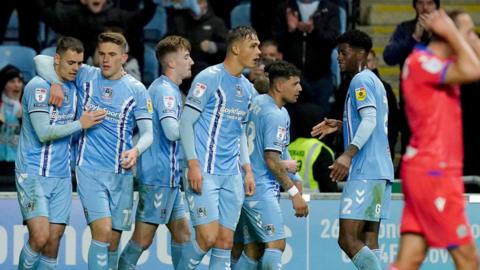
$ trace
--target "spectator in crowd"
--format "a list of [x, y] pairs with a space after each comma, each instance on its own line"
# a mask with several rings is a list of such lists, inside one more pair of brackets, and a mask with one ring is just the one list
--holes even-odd
[[[388, 44], [385, 48], [383, 55], [386, 64], [391, 65], [399, 65], [400, 69], [402, 69], [405, 60], [412, 51], [415, 45], [419, 42], [426, 44], [430, 41], [431, 35], [425, 28], [425, 21], [428, 15], [440, 7], [440, 0], [413, 0], [413, 4], [416, 14], [414, 19], [402, 22], [396, 28]], [[404, 108], [404, 103], [402, 95], [402, 86], [400, 83], [400, 98], [399, 102], [400, 112], [401, 153], [404, 153], [410, 137], [410, 131], [406, 120]]]
[[261, 53], [261, 57], [264, 59], [269, 59], [275, 61], [279, 60], [283, 60], [283, 55], [279, 50], [279, 45], [276, 41], [272, 40], [266, 40], [261, 43], [260, 47]]
[[45, 0], [35, 0], [40, 2], [41, 19], [51, 26], [53, 30], [62, 35], [66, 35], [75, 37], [81, 40], [85, 47], [85, 59], [93, 57], [97, 42], [97, 36], [111, 26], [120, 27], [124, 32], [128, 42], [130, 55], [134, 57], [139, 61], [140, 67], [143, 67], [143, 44], [141, 39], [135, 38], [138, 34], [138, 31], [152, 19], [155, 13], [156, 5], [153, 0], [144, 0], [144, 4], [143, 9], [134, 11], [123, 10], [114, 6], [114, 3], [106, 0], [81, 0], [82, 5], [74, 6], [64, 11], [58, 9], [54, 10], [46, 5]]
[[40, 45], [37, 38], [38, 35], [39, 23], [38, 9], [35, 1], [25, 0], [2, 0], [0, 3], [0, 44], [3, 43], [9, 20], [12, 14], [15, 9], [17, 10], [19, 27], [18, 40], [21, 45], [30, 47], [34, 49], [38, 52], [40, 48]]
[[15, 165], [15, 161], [20, 131], [22, 112], [22, 108], [20, 102], [24, 85], [23, 76], [19, 69], [11, 65], [8, 65], [0, 71], [0, 91], [1, 95], [0, 108], [0, 175], [14, 175]]
[[395, 94], [393, 92], [391, 85], [382, 79], [379, 73], [377, 66], [377, 60], [375, 51], [371, 50], [368, 55], [367, 60], [367, 68], [371, 70], [381, 81], [383, 84], [385, 89], [388, 102], [388, 138], [392, 160], [394, 160], [395, 152], [395, 147], [397, 140], [399, 130], [400, 116], [398, 105]]
[[330, 70], [331, 58], [331, 53], [335, 45], [335, 40], [339, 33], [339, 15], [338, 6], [328, 1], [300, 0], [302, 1], [289, 1], [278, 8], [278, 14], [273, 29], [273, 34], [274, 38], [280, 45], [280, 50], [283, 52], [284, 60], [291, 62], [301, 69], [303, 74], [302, 83], [303, 92], [300, 102], [307, 100], [312, 101], [324, 108], [328, 111], [330, 104], [329, 100], [334, 88], [332, 75]]
[[207, 67], [222, 61], [226, 52], [226, 39], [228, 32], [228, 30], [223, 20], [215, 15], [207, 0], [198, 0], [198, 4], [200, 8], [200, 14], [198, 15], [191, 12], [185, 13], [186, 12], [180, 13], [174, 18], [174, 22], [168, 30], [172, 34], [179, 35], [187, 38], [192, 43], [192, 57], [195, 61], [193, 72], [193, 76]]
[[228, 28], [232, 28], [230, 26], [230, 16], [232, 9], [236, 6], [238, 2], [241, 2], [238, 0], [210, 0], [209, 2], [215, 14], [221, 18], [226, 24]]

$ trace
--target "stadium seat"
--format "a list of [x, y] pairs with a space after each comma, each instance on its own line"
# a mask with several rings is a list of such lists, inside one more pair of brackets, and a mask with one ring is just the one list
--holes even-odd
[[44, 55], [53, 56], [55, 55], [56, 51], [56, 46], [52, 46], [50, 47], [44, 48], [41, 52], [40, 54]]
[[145, 48], [144, 53], [144, 62], [143, 75], [142, 80], [146, 87], [148, 87], [159, 75], [159, 65], [157, 61], [155, 52], [154, 48], [146, 44], [144, 47]]
[[251, 24], [250, 7], [250, 3], [241, 3], [233, 8], [230, 15], [231, 15], [231, 28], [234, 28], [238, 26], [250, 26]]
[[144, 38], [145, 42], [153, 44], [155, 44], [166, 34], [167, 30], [167, 17], [166, 12], [164, 8], [158, 5], [154, 16], [147, 25], [146, 24], [143, 30], [144, 34]]
[[31, 48], [23, 46], [17, 45], [0, 45], [0, 68], [1, 68], [9, 64], [13, 65], [20, 69], [22, 72], [26, 81], [28, 81], [35, 76], [35, 67], [34, 63], [33, 58], [37, 53]]

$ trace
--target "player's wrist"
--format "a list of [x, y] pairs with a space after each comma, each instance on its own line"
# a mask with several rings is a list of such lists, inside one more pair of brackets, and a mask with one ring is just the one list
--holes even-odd
[[293, 186], [289, 189], [288, 189], [287, 193], [288, 191], [289, 196], [293, 198], [295, 195], [299, 194], [299, 192], [298, 188], [294, 185], [291, 185]]
[[199, 163], [198, 159], [191, 159], [187, 161], [188, 168], [191, 169], [197, 167], [199, 167]]

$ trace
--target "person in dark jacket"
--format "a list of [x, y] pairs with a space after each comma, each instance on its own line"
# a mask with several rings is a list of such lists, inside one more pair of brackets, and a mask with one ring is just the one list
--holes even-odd
[[53, 30], [59, 34], [77, 38], [83, 42], [85, 49], [85, 60], [94, 55], [98, 35], [106, 30], [106, 28], [113, 26], [122, 28], [129, 44], [129, 54], [136, 58], [139, 62], [141, 67], [143, 66], [143, 52], [144, 52], [142, 40], [138, 38], [138, 31], [152, 19], [155, 13], [156, 5], [153, 0], [144, 0], [144, 5], [143, 9], [135, 11], [127, 11], [114, 6], [114, 2], [107, 0], [81, 0], [82, 5], [74, 6], [63, 12], [56, 11], [45, 4], [45, 0], [36, 0], [40, 2], [42, 20], [52, 27]]
[[[383, 55], [385, 63], [389, 65], [399, 65], [400, 69], [402, 69], [405, 60], [412, 51], [415, 45], [420, 42], [426, 44], [430, 41], [431, 35], [424, 27], [426, 16], [440, 7], [440, 0], [413, 0], [412, 4], [416, 12], [416, 16], [413, 20], [405, 21], [399, 24], [396, 28], [387, 46], [385, 47]], [[404, 153], [410, 137], [410, 132], [403, 107], [402, 88], [400, 84], [400, 99], [399, 103], [400, 109], [400, 120], [401, 146], [401, 153]]]
[[193, 68], [193, 76], [207, 67], [222, 61], [226, 52], [226, 39], [228, 32], [225, 22], [219, 17], [215, 15], [207, 0], [199, 0], [198, 2], [201, 11], [199, 17], [191, 13], [193, 12], [182, 13], [174, 19], [174, 22], [170, 29], [168, 29], [170, 34], [180, 35], [188, 39], [192, 45], [192, 49], [191, 54], [193, 59], [195, 59], [195, 64]]
[[279, 13], [276, 17], [273, 28], [273, 34], [274, 38], [279, 44], [285, 60], [294, 64], [301, 69], [303, 74], [302, 83], [303, 92], [300, 98], [299, 103], [303, 101], [311, 101], [324, 108], [328, 112], [330, 105], [329, 99], [333, 93], [333, 78], [330, 70], [332, 49], [336, 46], [335, 40], [339, 33], [339, 7], [327, 0], [306, 0], [296, 1], [290, 0], [278, 8]]

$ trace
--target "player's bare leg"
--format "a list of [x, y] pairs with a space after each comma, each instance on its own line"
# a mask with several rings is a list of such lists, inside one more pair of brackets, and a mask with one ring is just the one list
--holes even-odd
[[469, 244], [461, 246], [453, 249], [449, 249], [449, 252], [451, 255], [455, 264], [457, 270], [478, 270], [479, 268], [479, 260], [477, 254], [476, 248], [474, 243]]
[[426, 240], [422, 235], [410, 233], [405, 233], [401, 235], [400, 244], [400, 249], [395, 262], [394, 265], [397, 269], [406, 270], [414, 270], [419, 269], [423, 261], [426, 256], [428, 250], [428, 246]]

